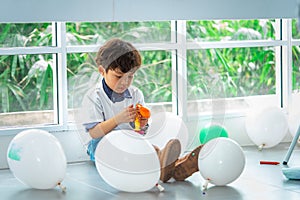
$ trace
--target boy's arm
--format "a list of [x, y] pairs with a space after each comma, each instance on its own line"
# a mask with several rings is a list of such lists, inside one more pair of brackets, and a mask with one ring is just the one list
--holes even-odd
[[136, 109], [131, 105], [113, 117], [107, 120], [97, 124], [96, 126], [88, 130], [91, 137], [95, 139], [101, 137], [105, 136], [107, 134], [120, 124], [122, 123], [126, 123], [133, 122], [135, 119], [136, 113]]
[[97, 125], [90, 129], [89, 128], [89, 133], [92, 138], [94, 139], [102, 137], [108, 133], [112, 130], [118, 125], [115, 119], [116, 118], [111, 118], [107, 120], [97, 124]]

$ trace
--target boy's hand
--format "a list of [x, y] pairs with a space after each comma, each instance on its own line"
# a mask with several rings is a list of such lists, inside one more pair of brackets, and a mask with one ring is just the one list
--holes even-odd
[[136, 110], [133, 105], [130, 105], [130, 106], [126, 108], [118, 114], [115, 116], [115, 120], [118, 125], [122, 123], [125, 123], [134, 122], [136, 115]]

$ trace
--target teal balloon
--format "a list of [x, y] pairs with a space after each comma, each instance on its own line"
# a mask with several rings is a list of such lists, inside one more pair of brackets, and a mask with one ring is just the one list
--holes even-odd
[[221, 137], [225, 137], [228, 138], [228, 133], [225, 128], [219, 125], [212, 125], [202, 128], [199, 135], [200, 143], [203, 144], [204, 144], [209, 141], [215, 138]]

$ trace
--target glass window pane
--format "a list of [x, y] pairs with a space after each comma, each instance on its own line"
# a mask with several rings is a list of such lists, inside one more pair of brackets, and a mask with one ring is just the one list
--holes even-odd
[[256, 48], [243, 48], [221, 49], [193, 50], [188, 51], [188, 82], [189, 80], [188, 89], [188, 100], [194, 100], [231, 97], [240, 97], [258, 95], [275, 94], [275, 49], [272, 47], [258, 47]]
[[167, 51], [144, 51], [141, 52], [143, 59], [143, 66], [136, 73], [133, 85], [134, 85], [141, 89], [145, 97], [146, 103], [158, 103], [167, 102], [171, 103], [172, 99], [172, 91], [171, 84], [172, 76], [171, 78], [172, 73], [171, 60], [171, 52]]
[[297, 20], [299, 19], [292, 19], [292, 38], [295, 39], [300, 39], [300, 32], [298, 26], [297, 28], [298, 23]]
[[40, 24], [34, 23], [26, 23], [14, 24], [9, 23], [5, 24], [0, 24], [0, 34], [1, 32], [0, 41], [0, 47], [19, 47], [40, 46], [52, 46], [52, 24], [50, 23], [38, 23]]
[[53, 86], [52, 55], [45, 54], [43, 55], [22, 55], [0, 56], [0, 115], [1, 113], [0, 127], [35, 125], [36, 124], [51, 124], [56, 123], [53, 114]]
[[270, 39], [275, 40], [275, 33], [274, 26], [275, 20], [261, 19], [256, 19], [254, 20], [220, 20], [198, 21], [187, 21], [187, 32], [188, 34], [187, 39], [190, 41], [224, 41], [245, 40], [255, 40]]
[[96, 84], [100, 77], [100, 72], [99, 74], [97, 66], [95, 60], [96, 53], [73, 53], [71, 54], [67, 54], [67, 61], [68, 93], [68, 105], [69, 109], [76, 108], [80, 108], [83, 98], [85, 94], [90, 88]]
[[167, 22], [105, 22], [93, 23], [85, 22], [71, 23], [67, 23], [67, 45], [82, 45], [101, 44], [113, 37], [121, 38], [130, 42], [137, 43], [145, 43], [170, 42], [171, 38], [171, 24], [168, 20]]
[[293, 58], [292, 69], [292, 88], [293, 92], [295, 92], [299, 93], [300, 91], [300, 58], [299, 60], [300, 52], [300, 47], [298, 46], [293, 46], [293, 53], [292, 60]]

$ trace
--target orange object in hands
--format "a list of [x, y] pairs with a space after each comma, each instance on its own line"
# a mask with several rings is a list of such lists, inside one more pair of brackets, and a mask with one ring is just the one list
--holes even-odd
[[149, 109], [145, 107], [144, 108], [141, 104], [137, 104], [136, 107], [138, 109], [137, 113], [138, 112], [137, 114], [139, 114], [144, 118], [150, 118], [150, 116], [151, 114]]
[[135, 124], [135, 131], [139, 132], [140, 130], [141, 132], [140, 122], [140, 118], [150, 118], [151, 113], [149, 109], [145, 107], [144, 107], [140, 104], [136, 104], [137, 111], [136, 115]]

